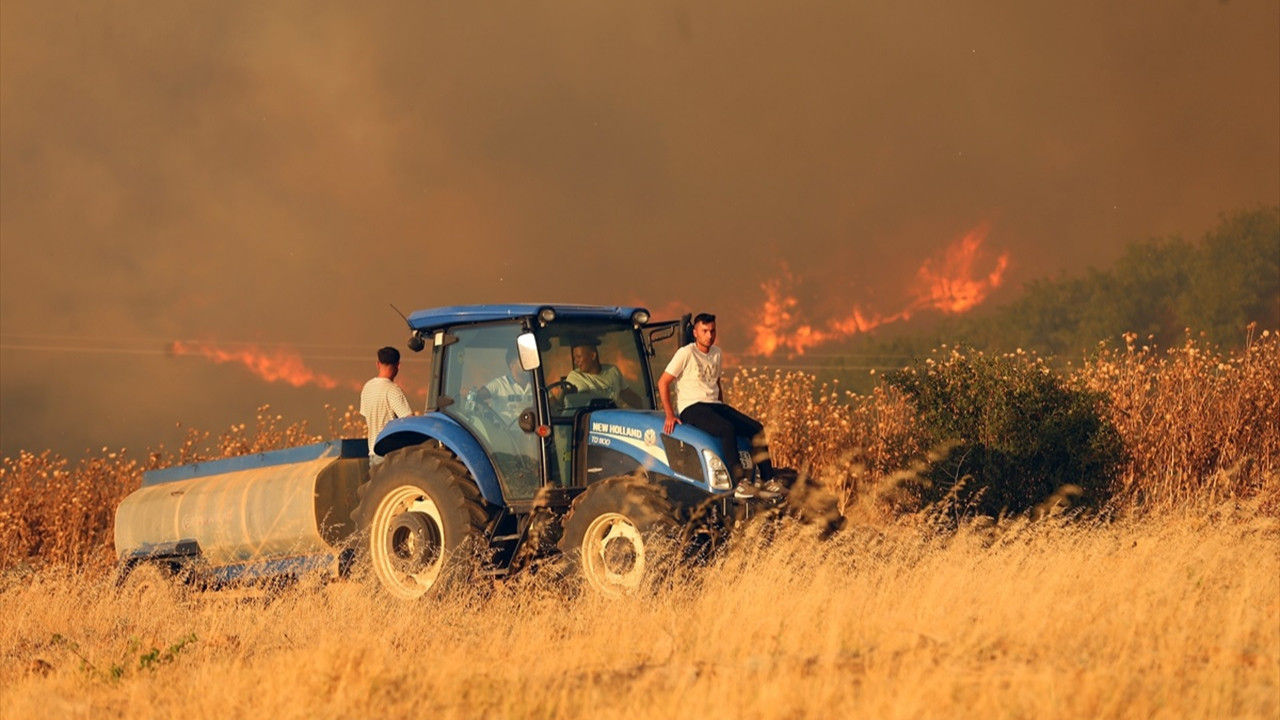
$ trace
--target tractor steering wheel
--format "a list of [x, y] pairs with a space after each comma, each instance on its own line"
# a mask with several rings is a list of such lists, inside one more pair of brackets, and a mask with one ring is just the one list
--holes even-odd
[[565, 393], [575, 393], [580, 392], [580, 389], [575, 385], [565, 379], [560, 380], [548, 384], [547, 389], [549, 391], [559, 388], [563, 389]]

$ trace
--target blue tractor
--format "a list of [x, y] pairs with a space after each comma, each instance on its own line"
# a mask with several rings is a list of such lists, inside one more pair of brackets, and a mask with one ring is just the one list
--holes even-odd
[[[357, 440], [277, 453], [223, 467], [168, 469], [125, 501], [117, 515], [116, 545], [123, 565], [160, 561], [173, 568], [269, 575], [293, 568], [367, 562], [382, 585], [393, 595], [410, 599], [432, 592], [467, 564], [462, 557], [478, 553], [484, 573], [500, 577], [525, 567], [549, 564], [575, 575], [603, 594], [620, 595], [638, 588], [655, 561], [654, 542], [672, 543], [686, 550], [714, 541], [736, 522], [756, 512], [780, 513], [789, 510], [788, 496], [739, 498], [715, 438], [685, 424], [666, 434], [656, 381], [685, 337], [687, 321], [652, 322], [644, 308], [549, 304], [447, 306], [409, 314], [410, 349], [431, 351], [431, 374], [424, 412], [388, 423], [372, 448], [383, 460], [369, 465]], [[840, 523], [833, 499], [809, 483], [789, 491], [792, 512], [803, 495], [803, 514], [833, 529]], [[739, 438], [742, 467], [754, 473], [749, 438]], [[575, 370], [575, 353], [593, 356], [592, 374]], [[787, 488], [795, 484], [795, 472], [776, 472]], [[234, 535], [213, 528], [220, 523], [237, 528]], [[177, 505], [185, 493], [193, 496], [185, 510]]]

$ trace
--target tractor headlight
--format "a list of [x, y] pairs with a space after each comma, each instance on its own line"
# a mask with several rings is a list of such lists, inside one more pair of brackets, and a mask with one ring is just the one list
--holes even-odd
[[631, 316], [631, 320], [635, 327], [640, 327], [648, 323], [650, 316], [649, 312], [645, 309], [641, 308], [634, 311]]
[[703, 449], [702, 452], [707, 464], [709, 471], [710, 485], [712, 489], [727, 490], [731, 488], [732, 484], [730, 474], [727, 468], [721, 459], [711, 449]]
[[554, 309], [550, 307], [543, 307], [537, 312], [537, 317], [541, 325], [545, 326], [556, 319], [556, 313]]

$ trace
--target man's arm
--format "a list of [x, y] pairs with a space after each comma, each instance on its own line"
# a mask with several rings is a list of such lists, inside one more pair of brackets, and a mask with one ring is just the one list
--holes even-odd
[[388, 393], [387, 399], [390, 407], [393, 413], [396, 418], [406, 417], [413, 414], [412, 409], [402, 388], [394, 384], [394, 390]]
[[622, 407], [638, 408], [642, 406], [643, 402], [639, 395], [629, 387], [619, 368], [615, 366], [609, 366], [608, 372], [610, 376], [611, 394], [614, 400]]
[[495, 378], [475, 390], [474, 398], [479, 401], [488, 401], [494, 396], [500, 394], [499, 390], [501, 389], [500, 384], [502, 378]]
[[670, 373], [664, 372], [660, 378], [658, 384], [659, 392], [665, 413], [664, 430], [665, 434], [670, 434], [673, 430], [676, 424], [681, 423], [675, 413], [671, 398], [670, 385], [677, 378]]

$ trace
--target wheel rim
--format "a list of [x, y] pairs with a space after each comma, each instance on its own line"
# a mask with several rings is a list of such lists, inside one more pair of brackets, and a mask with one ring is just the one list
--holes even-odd
[[378, 505], [371, 526], [370, 555], [375, 572], [392, 593], [403, 598], [419, 597], [432, 587], [438, 578], [444, 562], [444, 532], [440, 512], [433, 500], [420, 488], [413, 486], [403, 486], [390, 491]]
[[584, 574], [589, 582], [599, 591], [610, 596], [619, 596], [627, 594], [638, 588], [644, 575], [646, 560], [644, 541], [637, 527], [626, 516], [616, 513], [605, 513], [594, 519], [586, 530], [581, 550]]

